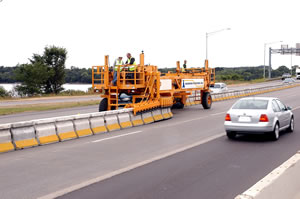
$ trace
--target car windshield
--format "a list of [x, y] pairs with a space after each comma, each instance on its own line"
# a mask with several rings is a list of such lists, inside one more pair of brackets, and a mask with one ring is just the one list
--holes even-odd
[[219, 88], [222, 87], [218, 84], [215, 84], [214, 87], [215, 88]]
[[232, 108], [233, 109], [267, 109], [268, 104], [268, 100], [254, 99], [243, 99], [245, 100], [240, 100], [235, 104], [234, 105]]

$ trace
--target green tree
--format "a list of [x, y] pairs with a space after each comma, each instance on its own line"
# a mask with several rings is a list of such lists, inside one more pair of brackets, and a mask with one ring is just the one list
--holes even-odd
[[[45, 50], [43, 55], [41, 59], [42, 59], [44, 64], [48, 67], [49, 76], [46, 82], [45, 92], [48, 93], [56, 93], [56, 94], [63, 90], [62, 86], [65, 82], [65, 64], [67, 56], [67, 49], [54, 46], [49, 46], [51, 47], [45, 47]], [[39, 61], [40, 57], [41, 56], [36, 56], [35, 60]]]
[[37, 63], [29, 64], [24, 64], [16, 68], [15, 75], [16, 80], [20, 81], [22, 85], [18, 85], [16, 88], [17, 92], [22, 96], [27, 96], [25, 95], [31, 96], [43, 93], [45, 88], [45, 83], [47, 79], [49, 73], [48, 72], [47, 66], [40, 62], [35, 62]]
[[3, 86], [0, 86], [0, 97], [4, 97], [9, 96], [9, 93], [5, 90]]

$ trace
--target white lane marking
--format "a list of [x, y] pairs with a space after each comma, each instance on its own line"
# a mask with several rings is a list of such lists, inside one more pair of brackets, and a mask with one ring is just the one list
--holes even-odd
[[134, 131], [136, 132], [132, 132], [120, 135], [107, 138], [97, 140], [91, 141], [94, 143], [100, 142], [108, 140], [117, 138], [121, 137], [135, 134], [143, 132], [141, 131]]
[[221, 137], [225, 135], [224, 134], [223, 132], [216, 135], [212, 136], [211, 136], [205, 139], [189, 145], [166, 153], [149, 159], [144, 161], [139, 162], [129, 166], [109, 173], [92, 179], [86, 181], [69, 187], [38, 198], [39, 199], [49, 199], [56, 198], [63, 195], [90, 185], [104, 180], [123, 173], [145, 165], [155, 161], [160, 160], [167, 157], [186, 150], [199, 146], [199, 145], [204, 144], [213, 140]]
[[161, 128], [173, 126], [181, 125], [181, 124], [190, 122], [194, 121], [199, 120], [210, 117], [211, 116], [205, 116], [201, 117], [188, 120], [182, 121], [176, 123], [164, 125], [155, 127], [151, 127], [154, 128]]
[[211, 114], [211, 116], [220, 115], [226, 113], [226, 111], [224, 112], [222, 112]]
[[296, 107], [291, 110], [296, 110], [300, 108], [300, 106]]
[[204, 116], [188, 120], [182, 121], [178, 121], [180, 122], [164, 125], [163, 125], [155, 127], [150, 127], [153, 128], [161, 128], [175, 126], [190, 122], [203, 119], [207, 118], [212, 116], [219, 115], [226, 113], [227, 112], [220, 112], [220, 113], [208, 115], [209, 116]]

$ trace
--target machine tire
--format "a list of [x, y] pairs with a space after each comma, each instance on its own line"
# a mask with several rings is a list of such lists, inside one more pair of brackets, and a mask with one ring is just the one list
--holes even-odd
[[294, 119], [295, 118], [291, 117], [290, 124], [289, 128], [287, 130], [288, 132], [293, 133], [294, 129]]
[[279, 130], [279, 126], [278, 122], [277, 122], [274, 128], [272, 135], [273, 140], [276, 141], [279, 139], [279, 134], [280, 134]]
[[212, 104], [212, 98], [210, 93], [208, 92], [204, 92], [202, 98], [202, 105], [204, 109], [210, 109]]
[[106, 98], [104, 98], [100, 101], [99, 106], [99, 112], [106, 111], [107, 111], [108, 107], [108, 99]]
[[236, 137], [236, 132], [228, 131], [226, 131], [226, 134], [229, 139], [235, 139]]
[[172, 109], [183, 109], [184, 108], [184, 104], [181, 102], [175, 102], [177, 103], [173, 104]]
[[184, 104], [181, 102], [176, 103], [178, 104], [177, 107], [178, 105], [178, 109], [183, 109], [184, 108]]

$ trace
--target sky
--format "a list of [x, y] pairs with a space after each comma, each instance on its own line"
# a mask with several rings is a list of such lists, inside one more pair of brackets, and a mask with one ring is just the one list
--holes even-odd
[[[280, 48], [282, 44], [286, 44], [290, 47], [295, 47], [296, 43], [300, 43], [300, 0], [294, 0], [160, 0], [33, 0], [0, 0], [0, 66], [13, 66], [20, 64], [27, 63], [34, 53], [42, 54], [45, 47], [53, 45], [66, 48], [68, 52], [66, 67], [75, 66], [81, 68], [89, 68], [96, 65], [104, 65], [104, 55], [108, 55], [112, 65], [116, 57], [121, 56], [125, 59], [127, 51], [131, 53], [139, 64], [139, 55], [143, 49], [145, 56], [145, 63], [158, 66], [159, 68], [176, 67], [176, 61], [187, 60], [188, 67], [203, 67], [206, 56], [206, 33], [212, 32], [228, 28], [231, 28], [208, 36], [208, 58], [210, 67], [224, 67], [257, 66], [264, 64], [264, 44], [279, 41], [284, 42], [267, 45], [267, 48]], [[272, 67], [275, 69], [282, 65], [300, 65], [300, 56], [280, 55], [272, 55]], [[266, 66], [268, 62], [268, 52], [266, 52]]]

